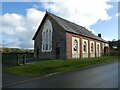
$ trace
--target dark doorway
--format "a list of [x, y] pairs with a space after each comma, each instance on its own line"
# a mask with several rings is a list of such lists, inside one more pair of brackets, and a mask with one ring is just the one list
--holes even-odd
[[38, 59], [39, 54], [39, 50], [38, 47], [36, 53]]
[[59, 42], [57, 42], [56, 47], [56, 59], [60, 59], [60, 46]]

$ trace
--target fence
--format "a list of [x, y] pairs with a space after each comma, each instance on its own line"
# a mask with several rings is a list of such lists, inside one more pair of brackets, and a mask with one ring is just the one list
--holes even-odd
[[[34, 54], [32, 53], [2, 53], [2, 65], [9, 65], [14, 66], [28, 63], [33, 62], [35, 61]], [[108, 54], [106, 55], [104, 55], [100, 54], [103, 56], [120, 56], [120, 51], [116, 50], [118, 51], [112, 51]], [[90, 54], [92, 58], [93, 55]]]
[[19, 65], [24, 64], [35, 61], [34, 56], [34, 54], [32, 53], [2, 53], [2, 64], [5, 65], [14, 65], [12, 66], [17, 65]]
[[110, 50], [109, 56], [120, 56], [120, 50]]

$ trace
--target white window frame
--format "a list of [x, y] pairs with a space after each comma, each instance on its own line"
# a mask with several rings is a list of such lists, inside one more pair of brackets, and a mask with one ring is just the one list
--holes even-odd
[[[101, 46], [99, 42], [96, 42], [96, 53], [100, 53], [101, 53]], [[99, 52], [98, 51], [98, 44], [99, 46]]]
[[[73, 46], [74, 44], [73, 49], [74, 51], [74, 52], [78, 52], [78, 42], [75, 38], [74, 42]], [[74, 49], [76, 48], [76, 49], [75, 51]]]
[[[72, 37], [72, 58], [79, 58], [80, 56], [80, 39], [77, 37]], [[75, 39], [77, 42], [77, 46], [78, 44], [77, 51], [74, 51], [74, 43]]]
[[91, 43], [91, 53], [95, 52], [94, 51], [94, 46], [93, 45], [95, 44]]
[[[95, 45], [94, 41], [90, 41], [90, 54], [91, 53], [95, 53]], [[92, 50], [91, 46], [92, 48], [92, 43], [93, 45], [93, 52], [91, 50]]]
[[[82, 39], [82, 49], [83, 53], [88, 53], [88, 40], [84, 39]], [[86, 51], [84, 51], [84, 42], [86, 42]]]
[[83, 50], [86, 54], [87, 50], [87, 42], [85, 40], [83, 43]]
[[97, 52], [100, 53], [100, 47], [98, 43], [97, 46]]

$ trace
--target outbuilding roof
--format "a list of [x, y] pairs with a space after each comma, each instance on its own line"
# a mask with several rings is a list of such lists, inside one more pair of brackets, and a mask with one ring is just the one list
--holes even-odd
[[[69, 21], [55, 15], [48, 12], [47, 11], [45, 16], [48, 15], [54, 19], [66, 32], [69, 32], [80, 35], [94, 39], [99, 40], [105, 42], [106, 42], [106, 41], [92, 33], [92, 32], [88, 30], [84, 27], [81, 26]], [[33, 38], [33, 40], [34, 40], [38, 32], [38, 30]]]

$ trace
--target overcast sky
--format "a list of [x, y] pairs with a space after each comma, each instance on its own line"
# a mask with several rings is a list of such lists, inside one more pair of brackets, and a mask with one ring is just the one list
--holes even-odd
[[34, 35], [39, 25], [45, 14], [45, 12], [46, 10], [56, 15], [75, 23], [85, 27], [89, 30], [93, 32], [95, 34], [101, 33], [103, 39], [108, 40], [118, 39], [118, 16], [120, 16], [118, 13], [118, 2], [111, 2], [111, 0], [59, 0], [55, 1], [51, 0], [47, 0], [46, 2], [2, 2], [2, 13], [0, 16], [0, 21], [2, 21], [2, 22], [0, 26], [1, 27], [3, 28], [0, 31], [2, 34], [2, 39], [0, 42], [1, 43], [8, 47], [30, 48], [33, 48], [33, 42], [32, 38]]

